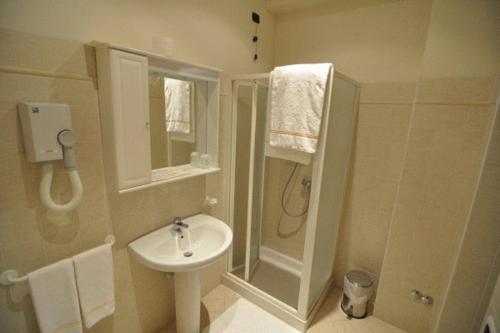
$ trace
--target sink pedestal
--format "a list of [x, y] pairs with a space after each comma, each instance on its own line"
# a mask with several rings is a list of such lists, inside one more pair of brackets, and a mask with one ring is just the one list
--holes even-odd
[[201, 299], [200, 276], [200, 269], [192, 271], [180, 272], [174, 272], [175, 296], [176, 320], [176, 325], [177, 333], [200, 333], [200, 309]]
[[201, 298], [200, 277], [202, 268], [214, 262], [227, 251], [232, 242], [232, 232], [228, 225], [214, 217], [202, 214], [198, 214], [185, 219], [181, 226], [177, 218], [177, 225], [169, 225], [152, 232], [130, 243], [128, 247], [138, 261], [147, 267], [158, 271], [174, 273], [176, 319], [177, 333], [200, 333], [200, 312]]

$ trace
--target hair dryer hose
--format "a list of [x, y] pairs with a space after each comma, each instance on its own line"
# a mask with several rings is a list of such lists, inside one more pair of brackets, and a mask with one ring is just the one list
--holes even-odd
[[48, 208], [57, 211], [64, 212], [69, 211], [77, 207], [82, 199], [83, 191], [83, 187], [77, 169], [67, 170], [70, 179], [73, 197], [68, 203], [64, 204], [58, 204], [54, 202], [51, 196], [51, 187], [53, 176], [53, 165], [51, 162], [43, 163], [42, 172], [42, 179], [40, 185], [40, 198], [43, 204]]

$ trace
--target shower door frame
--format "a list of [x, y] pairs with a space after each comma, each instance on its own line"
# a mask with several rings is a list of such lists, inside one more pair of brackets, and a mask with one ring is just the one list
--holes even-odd
[[[299, 315], [299, 310], [287, 304], [256, 287], [249, 282], [231, 273], [237, 267], [233, 267], [233, 246], [231, 246], [228, 253], [227, 270], [222, 276], [223, 283], [260, 307], [278, 317], [297, 329], [303, 332], [309, 324], [308, 320]], [[270, 73], [259, 73], [255, 74], [248, 74], [228, 76], [227, 79], [230, 83], [231, 104], [228, 110], [228, 116], [227, 120], [231, 127], [230, 130], [231, 143], [228, 148], [229, 160], [230, 184], [230, 189], [228, 195], [228, 206], [229, 226], [234, 230], [235, 179], [237, 126], [238, 96], [235, 89], [237, 85], [250, 86], [254, 86], [256, 80], [269, 79]], [[249, 255], [249, 231], [251, 227], [249, 218], [251, 211], [247, 211], [247, 219], [245, 257], [245, 266]], [[251, 193], [250, 188], [253, 183], [253, 178], [249, 176], [249, 194]], [[255, 139], [255, 132], [252, 127], [251, 141]], [[252, 93], [252, 109], [254, 109], [255, 96]], [[244, 271], [249, 271], [246, 266]], [[251, 127], [255, 126], [254, 121]], [[247, 207], [251, 207], [250, 203]]]
[[[318, 295], [311, 295], [312, 268], [314, 255], [316, 251], [314, 246], [304, 246], [303, 267], [298, 298], [298, 307], [294, 308], [245, 281], [232, 273], [232, 246], [230, 251], [227, 269], [229, 271], [223, 274], [223, 283], [235, 290], [243, 296], [301, 331], [305, 331], [328, 293], [333, 282], [333, 271], [323, 285]], [[313, 167], [312, 182], [309, 212], [306, 224], [305, 242], [314, 245], [318, 221], [320, 192], [323, 178], [323, 164], [325, 160], [325, 148], [329, 134], [334, 136], [335, 132], [329, 133], [329, 117], [335, 118], [335, 113], [331, 97], [334, 89], [334, 74], [331, 72], [329, 94], [327, 98], [326, 112], [322, 121], [321, 134], [317, 151], [313, 160]], [[226, 77], [230, 82], [232, 101], [228, 114], [228, 120], [231, 125], [231, 142], [229, 154], [230, 158], [230, 189], [228, 201], [229, 226], [234, 230], [235, 161], [236, 133], [235, 119], [234, 115], [237, 111], [237, 96], [234, 91], [233, 83], [238, 80], [250, 81], [269, 78], [269, 73], [230, 76]], [[335, 70], [335, 76], [354, 85], [359, 95], [359, 83]], [[357, 113], [357, 101], [352, 107]], [[345, 172], [347, 176], [347, 166]], [[343, 193], [341, 200], [343, 202]]]
[[[231, 131], [230, 160], [230, 178], [229, 207], [229, 225], [234, 231], [234, 211], [235, 189], [236, 146], [237, 132], [237, 110], [238, 94], [235, 93], [240, 86], [252, 87], [251, 128], [250, 140], [251, 144], [250, 149], [249, 174], [247, 204], [247, 216], [245, 256], [244, 269], [244, 275], [245, 281], [249, 281], [256, 267], [258, 260], [252, 265], [251, 256], [252, 239], [248, 236], [252, 234], [253, 201], [253, 197], [255, 150], [255, 140], [257, 116], [258, 89], [259, 83], [255, 81], [262, 79], [269, 79], [269, 73], [264, 73], [260, 74], [256, 74], [237, 76], [230, 77], [232, 96], [232, 102], [230, 116]], [[231, 246], [229, 251], [228, 260], [228, 271], [230, 272], [236, 267], [233, 267], [233, 246]], [[262, 186], [261, 190], [259, 207], [262, 215], [264, 190]], [[263, 168], [260, 176], [262, 177], [265, 172], [265, 158], [264, 156]], [[258, 230], [260, 239], [261, 228], [259, 226]], [[258, 247], [257, 252], [261, 252]]]

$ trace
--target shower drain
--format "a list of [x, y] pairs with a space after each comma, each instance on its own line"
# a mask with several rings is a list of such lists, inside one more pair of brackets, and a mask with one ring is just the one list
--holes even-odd
[[193, 252], [191, 251], [186, 251], [185, 253], [184, 251], [184, 256], [187, 257], [191, 257], [193, 254]]

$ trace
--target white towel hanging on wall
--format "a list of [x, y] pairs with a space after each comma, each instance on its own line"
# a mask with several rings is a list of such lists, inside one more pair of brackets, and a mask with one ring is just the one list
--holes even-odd
[[111, 244], [105, 244], [77, 255], [73, 257], [80, 304], [86, 329], [89, 328], [102, 319], [114, 313], [115, 309], [113, 266]]
[[65, 259], [35, 271], [28, 274], [28, 279], [36, 315], [40, 329], [42, 333], [54, 333], [58, 332], [71, 333], [78, 333], [82, 332], [81, 318], [74, 272], [73, 260], [69, 259]]

